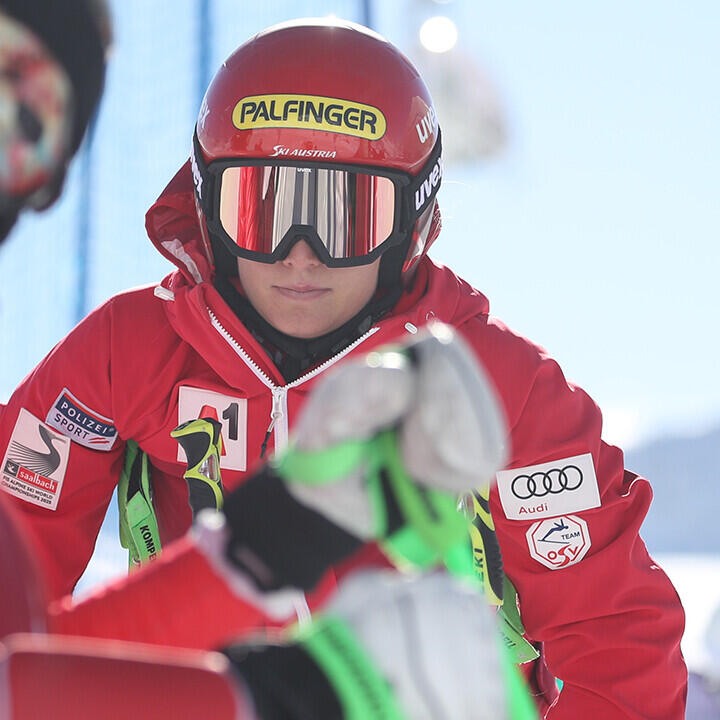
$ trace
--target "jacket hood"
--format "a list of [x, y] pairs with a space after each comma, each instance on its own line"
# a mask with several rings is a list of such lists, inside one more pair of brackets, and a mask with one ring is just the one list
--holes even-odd
[[203, 238], [196, 209], [190, 163], [189, 159], [178, 171], [146, 214], [146, 229], [150, 239], [161, 254], [177, 266], [184, 277], [191, 285], [212, 280], [214, 269], [211, 252]]

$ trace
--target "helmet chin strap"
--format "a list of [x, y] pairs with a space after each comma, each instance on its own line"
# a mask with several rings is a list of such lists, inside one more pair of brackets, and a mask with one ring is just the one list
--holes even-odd
[[238, 277], [237, 257], [231, 253], [224, 241], [208, 229], [207, 233], [210, 243], [212, 251], [216, 277], [221, 276], [228, 278]]

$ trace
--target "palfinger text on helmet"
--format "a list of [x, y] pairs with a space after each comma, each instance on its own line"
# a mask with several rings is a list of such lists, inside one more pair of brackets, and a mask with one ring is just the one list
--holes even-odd
[[386, 122], [384, 115], [379, 109], [372, 106], [341, 99], [308, 95], [277, 94], [243, 97], [233, 108], [232, 119], [233, 125], [240, 130], [281, 127], [327, 131], [360, 137], [370, 140], [378, 140], [385, 134]]

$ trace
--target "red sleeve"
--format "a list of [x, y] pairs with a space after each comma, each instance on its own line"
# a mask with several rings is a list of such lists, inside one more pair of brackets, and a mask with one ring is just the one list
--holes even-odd
[[110, 391], [111, 365], [110, 358], [111, 314], [109, 302], [92, 313], [64, 338], [24, 380], [12, 395], [0, 416], [1, 483], [37, 541], [39, 563], [44, 571], [51, 596], [57, 597], [71, 591], [89, 561], [107, 507], [119, 476], [124, 446], [114, 431], [114, 413]]
[[269, 619], [258, 606], [231, 591], [227, 580], [219, 575], [189, 537], [185, 536], [167, 547], [159, 558], [131, 574], [95, 591], [87, 598], [75, 604], [69, 596], [51, 607], [49, 626], [51, 633], [138, 642], [167, 646], [210, 650], [221, 647], [258, 629], [280, 624]]
[[[521, 613], [529, 638], [543, 645], [543, 656], [551, 673], [564, 683], [557, 703], [547, 713], [548, 720], [599, 718], [606, 720], [681, 720], [684, 716], [687, 673], [680, 649], [685, 617], [678, 595], [663, 571], [650, 558], [639, 532], [653, 495], [648, 481], [624, 470], [622, 451], [601, 441], [601, 411], [584, 391], [566, 382], [559, 365], [530, 343], [496, 324], [475, 320], [462, 329], [496, 383], [504, 404], [511, 431], [511, 468], [534, 468], [514, 474], [498, 474], [498, 487], [503, 479], [504, 496], [494, 487], [491, 498], [491, 506], [507, 574], [518, 591]], [[585, 456], [584, 492], [575, 496], [562, 488], [557, 471], [549, 494], [541, 483], [549, 467], [565, 468], [565, 459]], [[536, 496], [521, 506], [508, 493], [516, 475], [534, 476]], [[531, 555], [531, 545], [542, 558], [548, 547], [567, 547], [569, 562], [551, 567]], [[597, 483], [598, 505], [587, 501], [590, 484]], [[528, 484], [522, 479], [514, 487], [522, 497], [528, 496]], [[514, 518], [520, 506], [527, 510], [530, 517]], [[560, 542], [553, 546], [546, 542], [552, 539]]]

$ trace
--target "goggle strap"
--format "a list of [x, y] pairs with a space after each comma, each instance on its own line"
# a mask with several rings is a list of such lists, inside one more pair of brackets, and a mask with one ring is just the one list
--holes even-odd
[[442, 149], [440, 132], [438, 129], [438, 138], [431, 154], [419, 174], [415, 177], [407, 188], [406, 193], [409, 215], [412, 225], [433, 202], [441, 184], [442, 172]]
[[212, 179], [205, 163], [197, 134], [197, 129], [195, 128], [193, 135], [192, 145], [190, 158], [194, 189], [196, 197], [206, 217], [212, 217]]

